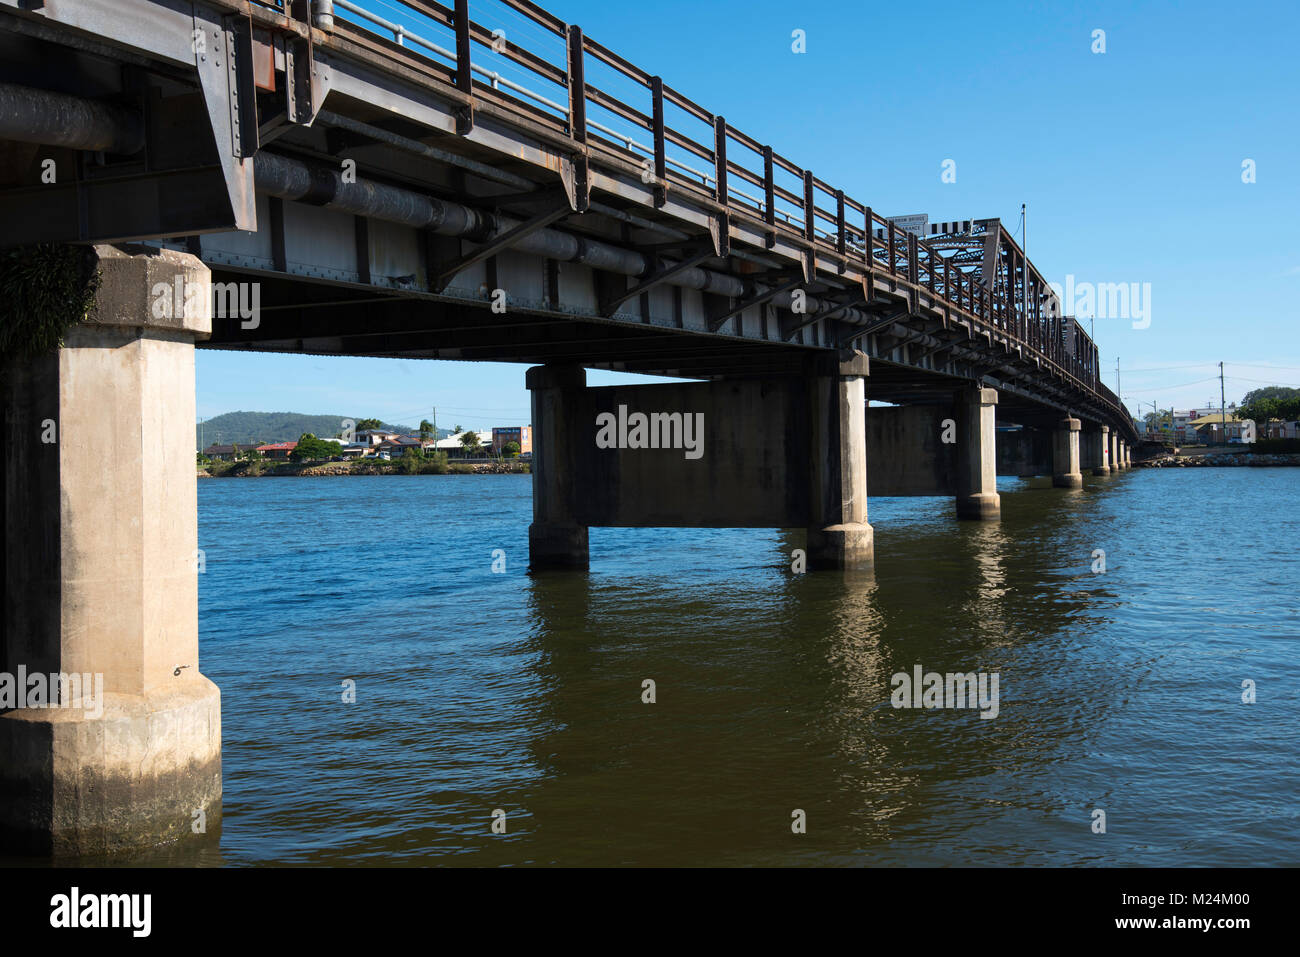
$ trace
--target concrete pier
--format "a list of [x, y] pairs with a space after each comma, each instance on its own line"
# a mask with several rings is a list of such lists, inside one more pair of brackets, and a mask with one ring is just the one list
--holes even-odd
[[996, 520], [1000, 518], [1000, 498], [996, 490], [996, 421], [997, 392], [989, 387], [959, 391], [954, 397], [954, 406], [957, 436], [955, 470], [955, 501], [957, 517], [961, 519]]
[[584, 370], [575, 366], [538, 366], [527, 371], [527, 384], [532, 393], [534, 440], [534, 514], [529, 536], [531, 570], [589, 568], [588, 529], [594, 527], [806, 528], [808, 568], [852, 568], [871, 564], [874, 538], [867, 522], [865, 356], [858, 354], [843, 362], [833, 356], [812, 357], [805, 367], [776, 379], [737, 378], [711, 381], [586, 387]]
[[1095, 463], [1093, 469], [1093, 474], [1100, 476], [1109, 474], [1111, 470], [1110, 441], [1110, 430], [1108, 426], [1102, 425], [1097, 430], [1088, 432], [1090, 442], [1094, 448]]
[[812, 515], [807, 531], [807, 561], [810, 569], [845, 569], [869, 567], [874, 559], [874, 533], [867, 521], [866, 409], [865, 379], [869, 371], [867, 356], [860, 354], [832, 365], [828, 360], [812, 379], [810, 489]]
[[1080, 452], [1079, 439], [1081, 424], [1078, 418], [1068, 417], [1060, 420], [1053, 436], [1053, 486], [1065, 488], [1081, 488], [1083, 484], [1080, 468]]
[[0, 714], [0, 846], [9, 851], [50, 855], [102, 855], [191, 836], [199, 811], [214, 828], [221, 795], [220, 695], [217, 687], [200, 673], [198, 655], [194, 341], [210, 334], [210, 285], [208, 269], [194, 256], [139, 247], [96, 247], [103, 282], [90, 320], [70, 329], [59, 351], [33, 359], [8, 361], [3, 375], [4, 435], [5, 588], [0, 673], [81, 676], [80, 698], [70, 680], [43, 702], [21, 687], [13, 709]]
[[533, 486], [533, 520], [529, 528], [529, 565], [532, 570], [557, 569], [586, 570], [589, 566], [589, 528], [575, 517], [574, 495], [577, 481], [573, 443], [588, 435], [583, 423], [575, 420], [575, 403], [585, 389], [585, 369], [567, 365], [531, 367], [526, 374], [526, 384], [531, 393], [533, 433], [536, 451], [532, 464]]
[[1118, 435], [1113, 429], [1109, 435], [1109, 445], [1111, 469], [1113, 473], [1120, 471], [1122, 465], [1120, 457], [1120, 440]]

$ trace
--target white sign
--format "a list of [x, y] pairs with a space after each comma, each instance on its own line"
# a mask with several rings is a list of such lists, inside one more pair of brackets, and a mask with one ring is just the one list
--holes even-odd
[[887, 217], [888, 221], [893, 222], [895, 226], [904, 231], [913, 233], [920, 237], [927, 235], [929, 231], [929, 222], [928, 213], [891, 217]]

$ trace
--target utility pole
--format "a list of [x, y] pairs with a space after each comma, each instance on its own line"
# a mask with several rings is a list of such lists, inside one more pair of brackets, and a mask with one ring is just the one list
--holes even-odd
[[1022, 237], [1022, 249], [1027, 260], [1028, 247], [1027, 246], [1027, 208], [1025, 203], [1022, 203], [1022, 227], [1021, 231]]
[[1116, 359], [1116, 368], [1117, 384], [1116, 393], [1118, 397], [1122, 392], [1120, 374], [1120, 360], [1118, 356]]
[[1221, 360], [1219, 363], [1220, 369], [1221, 399], [1221, 423], [1223, 431], [1223, 441], [1226, 446], [1228, 437], [1227, 432], [1226, 407], [1226, 402], [1224, 384], [1224, 364]]

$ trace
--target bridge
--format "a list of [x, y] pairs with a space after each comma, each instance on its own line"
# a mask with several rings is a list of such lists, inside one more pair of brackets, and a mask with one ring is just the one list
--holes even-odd
[[[997, 474], [1046, 475], [1065, 490], [1126, 467], [1136, 433], [1128, 412], [1099, 379], [1099, 351], [996, 217], [938, 225], [922, 236], [852, 197], [527, 0], [478, 4], [396, 0], [0, 0], [0, 245], [23, 251], [41, 243], [82, 250], [98, 280], [88, 321], [67, 325], [58, 351], [4, 357], [6, 574], [0, 671], [103, 674], [106, 706], [98, 718], [19, 706], [0, 715], [0, 836], [37, 853], [106, 853], [190, 833], [192, 812], [220, 804], [220, 693], [198, 670], [196, 489], [193, 477], [194, 348], [528, 363], [535, 445], [531, 567], [586, 569], [590, 526], [805, 527], [808, 569], [864, 568], [876, 559], [866, 495], [951, 495], [958, 519], [998, 519]], [[51, 280], [14, 301], [49, 303], [5, 323], [57, 323], [69, 300]], [[586, 368], [669, 376], [663, 384], [587, 387]]]

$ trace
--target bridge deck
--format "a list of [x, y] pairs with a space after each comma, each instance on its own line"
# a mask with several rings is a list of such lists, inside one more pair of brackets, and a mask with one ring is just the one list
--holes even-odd
[[[396, 23], [366, 12], [378, 7], [336, 0], [330, 29], [309, 25], [310, 5], [196, 0], [191, 15], [171, 0], [50, 0], [41, 8], [0, 0], [0, 51], [9, 65], [0, 81], [141, 107], [148, 136], [145, 158], [104, 156], [71, 183], [70, 214], [53, 216], [33, 156], [3, 168], [0, 208], [26, 225], [4, 241], [144, 238], [197, 251], [221, 283], [258, 282], [259, 316], [254, 329], [236, 313], [216, 318], [210, 348], [536, 362], [565, 361], [629, 371], [698, 377], [781, 374], [801, 370], [809, 352], [855, 348], [873, 357], [870, 396], [885, 401], [925, 403], [977, 382], [994, 387], [1004, 396], [999, 414], [1024, 421], [1072, 414], [1131, 433], [1131, 418], [1099, 379], [1098, 350], [997, 219], [977, 220], [962, 233], [936, 242], [914, 236], [527, 0], [500, 0], [497, 6], [529, 24], [527, 46], [492, 35], [496, 25], [471, 21], [466, 2], [391, 1], [406, 12]], [[150, 223], [142, 209], [159, 205], [159, 178], [210, 167], [220, 170], [226, 188], [218, 197], [194, 178], [189, 228], [160, 211]], [[182, 124], [184, 104], [200, 106], [213, 155], [184, 160], [162, 138], [162, 123]], [[207, 37], [205, 50], [190, 49], [192, 28]]]

